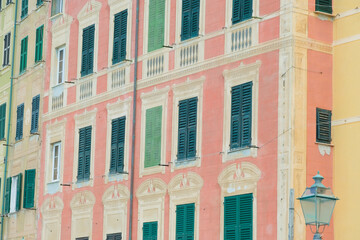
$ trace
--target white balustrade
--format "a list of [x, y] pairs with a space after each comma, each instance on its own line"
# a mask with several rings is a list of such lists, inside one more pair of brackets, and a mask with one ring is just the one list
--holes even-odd
[[117, 88], [125, 85], [126, 81], [126, 68], [124, 67], [120, 68], [117, 68], [110, 73], [109, 72], [110, 79], [109, 77], [111, 89]]
[[79, 100], [82, 100], [91, 97], [93, 94], [93, 87], [94, 83], [92, 78], [90, 79], [85, 81], [78, 84], [79, 90]]
[[146, 75], [147, 77], [151, 77], [162, 73], [164, 72], [164, 54], [161, 54], [154, 56], [147, 59], [146, 62], [146, 70], [147, 68]]
[[197, 41], [196, 43], [182, 47], [180, 50], [180, 67], [188, 66], [198, 62], [199, 60], [199, 44]]

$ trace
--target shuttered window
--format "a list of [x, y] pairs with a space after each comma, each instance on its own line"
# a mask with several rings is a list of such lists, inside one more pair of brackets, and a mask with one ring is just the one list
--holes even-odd
[[157, 240], [158, 222], [156, 221], [154, 222], [147, 222], [143, 223], [143, 240]]
[[21, 43], [21, 47], [20, 64], [20, 73], [24, 72], [26, 70], [27, 66], [27, 58], [28, 42], [28, 37], [24, 37], [26, 38], [22, 39]]
[[21, 105], [17, 106], [17, 114], [16, 131], [16, 135], [15, 140], [21, 140], [23, 137], [23, 128], [24, 110], [24, 104], [19, 104]]
[[35, 187], [35, 182], [36, 170], [34, 169], [30, 169], [32, 170], [25, 170], [25, 176], [24, 189], [24, 193], [23, 208], [33, 208], [34, 206]]
[[148, 39], [148, 52], [150, 52], [163, 47], [164, 43], [165, 18], [165, 0], [150, 0], [149, 6], [149, 10]]
[[316, 141], [318, 142], [331, 144], [331, 118], [332, 114], [330, 110], [328, 110], [317, 108], [316, 111]]
[[5, 103], [1, 105], [0, 106], [0, 140], [5, 138], [5, 130], [6, 114], [6, 103]]
[[253, 197], [252, 192], [251, 194], [247, 194], [225, 197], [224, 202], [224, 239], [231, 240], [229, 239], [244, 240], [252, 240], [253, 226]]
[[196, 204], [192, 203], [191, 204], [177, 205], [176, 208], [176, 240], [194, 240], [194, 232], [195, 212], [195, 205]]
[[51, 3], [51, 16], [53, 16], [57, 14], [62, 13], [63, 9], [63, 0], [52, 0]]
[[115, 64], [125, 60], [126, 56], [126, 46], [127, 30], [127, 26], [128, 10], [127, 9], [117, 13], [114, 17], [114, 33], [113, 50], [113, 54], [112, 63]]
[[146, 110], [146, 115], [145, 138], [145, 159], [144, 166], [145, 168], [149, 167], [156, 166], [160, 164], [161, 158], [161, 140], [162, 118], [162, 105], [157, 107], [151, 108]]
[[123, 172], [124, 164], [124, 157], [125, 135], [125, 126], [126, 118], [125, 116], [120, 118], [114, 119], [112, 120], [111, 139], [111, 154], [110, 169], [110, 173], [121, 173]]
[[253, 7], [253, 0], [233, 0], [233, 6], [232, 19], [232, 23], [235, 24], [242, 21], [249, 19], [252, 17]]
[[23, 18], [28, 15], [28, 0], [22, 0], [21, 13], [21, 18]]
[[81, 76], [85, 76], [89, 74], [93, 73], [94, 55], [94, 45], [95, 37], [94, 39], [95, 33], [95, 24], [90, 26], [83, 29], [82, 53], [81, 72]]
[[316, 5], [315, 10], [318, 11], [327, 13], [332, 14], [333, 10], [332, 9], [332, 0], [316, 0]]
[[9, 33], [5, 35], [4, 40], [4, 47], [3, 62], [3, 66], [5, 66], [9, 65], [10, 49], [10, 39], [11, 33]]
[[43, 0], [37, 0], [37, 6], [39, 6], [43, 4]]
[[10, 206], [11, 190], [11, 184], [12, 178], [10, 177], [6, 179], [5, 188], [5, 194], [4, 198], [5, 204], [5, 213], [9, 213], [10, 211]]
[[36, 95], [38, 96], [33, 97], [32, 102], [32, 113], [31, 124], [31, 128], [30, 133], [34, 133], [38, 132], [38, 127], [39, 115], [40, 99], [40, 95]]
[[183, 0], [182, 3], [182, 23], [181, 36], [181, 40], [185, 40], [198, 36], [199, 32], [200, 6], [200, 0]]
[[178, 150], [177, 159], [180, 160], [195, 158], [196, 154], [196, 143], [197, 121], [197, 108], [198, 98], [194, 97], [189, 99], [183, 100], [179, 102], [179, 109], [178, 132]]
[[81, 238], [76, 238], [76, 240], [89, 240], [89, 238], [87, 237], [79, 237]]
[[115, 233], [111, 234], [107, 234], [107, 236], [106, 240], [122, 240], [122, 233]]
[[37, 27], [36, 34], [35, 53], [35, 62], [42, 60], [43, 44], [43, 35], [44, 25], [43, 25], [38, 28]]
[[21, 201], [22, 183], [22, 173], [12, 177], [11, 180], [10, 195], [9, 193], [10, 199], [9, 212], [12, 213], [17, 211], [20, 210], [21, 205]]
[[11, 0], [7, 0], [6, 3], [6, 5], [8, 5], [13, 1]]
[[92, 130], [92, 126], [89, 126], [79, 129], [79, 146], [78, 173], [77, 177], [78, 181], [89, 180], [90, 176], [91, 153], [91, 142]]
[[235, 149], [247, 147], [251, 145], [251, 135], [252, 113], [252, 82], [248, 82], [237, 86], [232, 87], [231, 94], [231, 124], [230, 149]]

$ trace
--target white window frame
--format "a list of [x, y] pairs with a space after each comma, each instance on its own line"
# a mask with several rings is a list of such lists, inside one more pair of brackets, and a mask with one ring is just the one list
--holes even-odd
[[[52, 179], [51, 177], [52, 182], [56, 182], [60, 180], [60, 170], [61, 152], [61, 142], [56, 142], [58, 143], [53, 144], [52, 149]], [[57, 158], [58, 158], [57, 166], [55, 166], [55, 150], [57, 146], [58, 150], [58, 154]], [[55, 167], [57, 168], [57, 177], [55, 180], [54, 175]]]
[[[56, 49], [57, 59], [57, 63], [56, 80], [56, 84], [54, 85], [58, 85], [61, 84], [65, 82], [65, 76], [66, 54], [66, 48], [67, 47], [63, 46]], [[61, 65], [62, 65], [61, 80], [62, 78], [61, 82], [59, 82], [60, 64], [60, 52], [63, 51], [63, 57]]]
[[[253, 18], [252, 18], [241, 21], [235, 24], [232, 24], [233, 0], [226, 0], [226, 6], [225, 23], [225, 27], [230, 28], [228, 27], [237, 26], [243, 24], [252, 20], [257, 20]], [[253, 12], [252, 16], [258, 16], [259, 14], [259, 0], [252, 0], [253, 6]]]
[[[51, 0], [54, 1], [61, 1], [60, 5], [60, 9], [59, 12], [58, 12], [53, 15], [50, 16], [53, 17], [63, 13], [64, 8], [64, 4], [65, 0]], [[52, 3], [50, 7], [51, 8], [50, 11], [50, 15], [52, 11]]]
[[11, 178], [11, 187], [10, 202], [10, 206], [9, 213], [14, 213], [16, 212], [16, 208], [17, 192], [17, 183], [19, 179], [18, 176], [14, 176], [12, 177]]

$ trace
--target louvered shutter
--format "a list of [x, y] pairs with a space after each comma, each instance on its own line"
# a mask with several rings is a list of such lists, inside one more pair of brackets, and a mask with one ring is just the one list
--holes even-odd
[[148, 52], [150, 52], [158, 49], [163, 47], [164, 43], [164, 38], [165, 16], [165, 0], [150, 0], [149, 9], [149, 16], [148, 43]]
[[38, 128], [39, 114], [40, 98], [40, 95], [36, 95], [38, 96], [33, 97], [32, 102], [32, 112], [31, 125], [31, 129], [30, 133], [34, 133], [38, 132]]
[[196, 156], [196, 142], [197, 122], [197, 105], [198, 101], [197, 97], [188, 100], [188, 135], [187, 158], [192, 158]]
[[43, 0], [37, 0], [37, 6], [40, 6], [43, 2]]
[[85, 128], [85, 142], [84, 151], [85, 149], [84, 158], [84, 178], [88, 180], [90, 177], [90, 173], [91, 155], [91, 143], [92, 127], [90, 126]]
[[157, 240], [157, 236], [158, 222], [147, 222], [143, 223], [143, 240]]
[[22, 39], [21, 43], [21, 47], [20, 62], [20, 73], [21, 73], [26, 70], [27, 64], [27, 49], [28, 37], [24, 37], [26, 38]]
[[107, 234], [106, 240], [122, 240], [122, 233], [115, 233], [113, 234]]
[[28, 0], [22, 0], [21, 14], [21, 18], [25, 18], [23, 17], [27, 16], [28, 12]]
[[243, 1], [241, 0], [233, 0], [233, 6], [232, 19], [232, 23], [234, 24], [240, 22], [240, 7], [241, 9], [240, 5], [240, 1]]
[[35, 62], [42, 60], [42, 56], [43, 42], [43, 24], [41, 27], [37, 28], [36, 33], [36, 38], [35, 55]]
[[124, 162], [124, 158], [125, 136], [125, 128], [126, 118], [125, 116], [120, 118], [114, 119], [112, 121], [112, 125], [111, 146], [111, 156], [110, 169], [110, 173], [119, 173], [123, 172]]
[[252, 16], [252, 4], [253, 6], [252, 0], [240, 0], [244, 2], [243, 3], [242, 8], [243, 6], [242, 14], [241, 18], [243, 18], [240, 20], [246, 20], [251, 18]]
[[111, 140], [111, 154], [110, 169], [110, 173], [116, 173], [117, 157], [118, 159], [117, 148], [117, 135], [119, 131], [119, 121], [116, 120], [118, 119], [113, 119], [115, 120], [112, 120]]
[[11, 190], [11, 184], [12, 178], [10, 177], [6, 179], [5, 190], [5, 194], [4, 198], [5, 204], [5, 213], [9, 213], [10, 211], [10, 206]]
[[86, 128], [83, 128], [79, 129], [79, 154], [78, 159], [79, 157], [78, 164], [78, 174], [77, 179], [80, 180], [84, 180], [85, 176], [84, 174], [85, 162], [85, 154], [86, 136]]
[[16, 211], [19, 211], [21, 206], [21, 201], [22, 185], [22, 173], [21, 173], [17, 175], [17, 184], [16, 191], [17, 189], [16, 200]]
[[316, 0], [316, 11], [319, 11], [327, 13], [332, 14], [332, 0]]
[[332, 114], [330, 110], [328, 110], [317, 108], [316, 111], [316, 141], [318, 142], [327, 143], [331, 143], [331, 118]]
[[187, 102], [186, 100], [184, 101], [180, 101], [179, 104], [179, 111], [178, 130], [178, 150], [177, 159], [179, 160], [186, 159], [186, 156], [187, 148], [186, 148], [188, 136], [187, 135], [187, 119], [188, 113]]
[[35, 181], [36, 171], [35, 169], [25, 170], [24, 194], [23, 208], [30, 208], [34, 207], [35, 186]]
[[82, 53], [81, 74], [81, 76], [85, 76], [89, 74], [93, 73], [94, 52], [95, 31], [95, 24], [83, 29], [83, 34]]
[[126, 58], [126, 48], [127, 28], [127, 21], [128, 13], [127, 9], [119, 13], [114, 16], [114, 35], [113, 56], [113, 64], [115, 64], [122, 61]]
[[191, 11], [191, 37], [195, 37], [198, 36], [199, 32], [199, 25], [200, 7], [200, 0], [192, 0]]
[[6, 114], [6, 103], [5, 103], [0, 106], [0, 140], [5, 138], [5, 130]]
[[117, 168], [117, 172], [123, 172], [124, 162], [124, 155], [125, 137], [125, 121], [126, 121], [125, 117], [121, 117], [123, 118], [118, 119], [119, 123], [118, 141], [117, 152], [118, 150]]
[[194, 232], [195, 212], [195, 205], [196, 204], [192, 203], [191, 204], [179, 205], [176, 206], [176, 240], [193, 240], [194, 238]]
[[150, 52], [156, 49], [157, 49], [156, 46], [155, 41], [156, 43], [156, 35], [157, 21], [156, 23], [157, 15], [157, 8], [158, 0], [150, 0], [149, 3], [149, 11], [148, 30], [148, 52]]
[[181, 40], [185, 40], [190, 38], [191, 30], [191, 0], [183, 0], [182, 3], [182, 27]]
[[149, 167], [156, 166], [160, 163], [161, 159], [161, 139], [162, 117], [162, 106], [159, 106], [146, 110], [146, 115], [145, 138], [145, 159], [144, 166], [145, 168]]
[[24, 108], [24, 104], [22, 104], [17, 107], [17, 116], [16, 133], [16, 140], [18, 140], [22, 139], [23, 133], [23, 122]]
[[9, 63], [10, 47], [10, 38], [11, 34], [9, 33], [5, 35], [4, 40], [4, 47], [3, 62], [3, 66], [7, 66]]

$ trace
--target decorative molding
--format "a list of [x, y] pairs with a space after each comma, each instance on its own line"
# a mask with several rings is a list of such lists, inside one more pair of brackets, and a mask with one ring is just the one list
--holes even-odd
[[139, 199], [145, 199], [151, 197], [153, 198], [154, 196], [163, 197], [165, 196], [167, 190], [167, 186], [165, 182], [163, 180], [156, 178], [152, 179], [149, 179], [140, 184], [140, 185], [137, 189], [136, 193], [136, 197]]

